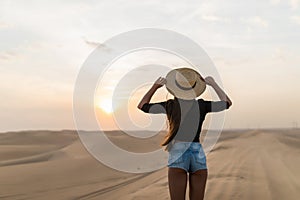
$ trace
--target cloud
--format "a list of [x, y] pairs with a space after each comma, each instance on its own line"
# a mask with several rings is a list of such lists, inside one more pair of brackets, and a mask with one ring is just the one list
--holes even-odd
[[282, 1], [280, 0], [270, 0], [270, 3], [273, 5], [277, 5]]
[[[213, 2], [207, 2], [209, 1], [198, 4], [198, 6], [192, 6], [187, 8], [189, 8], [187, 12], [185, 12], [181, 18], [180, 17], [179, 23], [186, 23], [192, 20], [192, 19], [199, 18], [197, 17], [204, 18], [200, 16], [206, 16], [216, 16], [213, 14], [217, 12], [217, 7], [215, 3]], [[206, 17], [208, 18], [210, 17]]]
[[12, 27], [12, 25], [7, 23], [3, 21], [0, 21], [0, 29], [4, 29]]
[[[295, 69], [295, 75], [298, 61], [297, 53], [300, 49], [297, 45], [299, 32], [298, 26], [290, 29], [291, 23], [300, 24], [300, 15], [295, 12], [291, 14], [291, 9], [297, 8], [300, 0], [272, 0], [255, 2], [251, 1], [195, 1], [189, 4], [179, 1], [162, 2], [158, 0], [150, 1], [129, 1], [125, 3], [121, 1], [79, 1], [45, 1], [41, 3], [34, 1], [0, 1], [0, 35], [2, 39], [0, 47], [0, 68], [4, 73], [0, 74], [1, 82], [0, 92], [9, 91], [3, 95], [6, 99], [2, 104], [2, 108], [13, 109], [9, 112], [2, 112], [3, 119], [10, 119], [5, 113], [20, 113], [14, 106], [19, 105], [18, 109], [23, 110], [23, 106], [31, 107], [30, 112], [41, 118], [40, 123], [44, 120], [54, 126], [61, 125], [61, 120], [48, 122], [41, 111], [40, 106], [34, 108], [38, 102], [46, 103], [35, 97], [43, 97], [49, 100], [49, 107], [67, 104], [71, 98], [75, 80], [81, 64], [90, 54], [92, 48], [102, 47], [114, 51], [113, 46], [105, 46], [103, 42], [112, 36], [122, 32], [142, 27], [150, 27], [165, 28], [186, 35], [206, 48], [210, 55], [225, 56], [216, 63], [222, 66], [220, 70], [230, 78], [232, 71], [234, 76], [246, 76], [247, 69], [260, 73], [265, 63], [271, 62], [270, 66], [275, 68], [283, 65], [283, 62], [291, 62], [288, 69]], [[171, 56], [155, 54], [149, 56], [149, 52], [142, 52], [148, 55], [137, 59], [136, 54], [128, 55], [124, 59], [111, 67], [121, 72], [108, 75], [107, 80], [114, 78], [121, 79], [123, 75], [133, 68], [147, 62], [166, 64], [175, 63], [184, 63], [183, 59], [178, 59]], [[9, 128], [13, 129], [15, 124], [12, 117], [7, 123], [12, 124]], [[260, 59], [255, 58], [263, 53], [268, 54]], [[273, 48], [280, 44], [285, 49]], [[20, 118], [25, 118], [27, 113], [21, 113]], [[52, 116], [62, 115], [60, 110]], [[290, 61], [290, 52], [295, 57]], [[22, 104], [17, 101], [26, 99]], [[107, 85], [109, 91], [113, 86]], [[145, 71], [145, 75], [153, 71]], [[50, 105], [56, 99], [57, 103]]]
[[300, 25], [300, 16], [298, 16], [294, 15], [296, 16], [291, 16], [290, 19], [291, 21], [299, 25]]
[[0, 52], [0, 60], [11, 60], [9, 59], [14, 58], [20, 55], [20, 54], [17, 53], [13, 51], [3, 51], [5, 52]]
[[279, 48], [276, 48], [272, 56], [273, 58], [278, 60], [285, 61], [286, 59], [286, 53], [282, 48], [278, 47]]
[[273, 5], [277, 5], [281, 3], [281, 2], [283, 3], [287, 3], [291, 8], [293, 10], [297, 9], [299, 6], [300, 0], [290, 0], [285, 2], [280, 0], [270, 0], [270, 3]]
[[91, 41], [85, 40], [85, 43], [91, 46], [95, 47], [102, 46], [106, 46], [98, 42]]
[[106, 50], [106, 51], [110, 51], [111, 49], [106, 45], [102, 43], [94, 41], [88, 40], [84, 38], [83, 38], [85, 43], [89, 46], [95, 48], [102, 48]]
[[298, 8], [300, 0], [290, 0], [290, 2], [289, 2], [292, 9], [294, 9], [294, 10]]
[[253, 26], [260, 26], [265, 28], [268, 27], [269, 23], [268, 25], [268, 22], [261, 17], [259, 16], [254, 16], [256, 17], [252, 17], [247, 19], [242, 19], [242, 21]]
[[93, 41], [88, 40], [84, 38], [84, 42], [88, 45], [92, 47], [96, 47], [101, 46], [105, 47], [105, 45], [99, 42]]
[[202, 14], [201, 19], [212, 22], [226, 22], [226, 23], [230, 22], [229, 18], [220, 17], [215, 15], [203, 15]]

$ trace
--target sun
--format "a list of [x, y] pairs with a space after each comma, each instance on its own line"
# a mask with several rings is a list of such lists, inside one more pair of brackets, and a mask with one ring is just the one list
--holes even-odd
[[101, 99], [98, 105], [98, 107], [108, 114], [112, 113], [113, 112], [112, 101], [108, 99], [103, 99], [102, 101]]

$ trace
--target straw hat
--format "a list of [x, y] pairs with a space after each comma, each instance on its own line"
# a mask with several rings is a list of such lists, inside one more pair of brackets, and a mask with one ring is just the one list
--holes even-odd
[[189, 68], [183, 67], [185, 68], [180, 68], [171, 70], [167, 75], [166, 78], [166, 87], [169, 92], [176, 97], [181, 99], [185, 99], [189, 100], [194, 99], [200, 95], [204, 92], [206, 88], [206, 84], [204, 80], [198, 72], [190, 68]]

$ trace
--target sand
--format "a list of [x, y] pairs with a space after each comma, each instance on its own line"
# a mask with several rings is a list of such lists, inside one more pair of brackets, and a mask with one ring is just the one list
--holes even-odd
[[[61, 131], [29, 131], [0, 133], [0, 199], [11, 199], [15, 200], [22, 199], [52, 199], [101, 199], [110, 200], [121, 199], [128, 200], [141, 199], [150, 200], [155, 199], [160, 200], [169, 199], [167, 176], [167, 168], [149, 173], [133, 174], [116, 171], [105, 166], [90, 155], [83, 146], [77, 135], [76, 131], [65, 130]], [[206, 190], [205, 200], [247, 200], [260, 199], [264, 200], [273, 199], [296, 200], [300, 199], [300, 131], [296, 129], [285, 130], [280, 129], [276, 130], [245, 130], [223, 131], [220, 138], [214, 148], [207, 156], [209, 175]], [[127, 136], [120, 131], [110, 132], [110, 138], [123, 148], [144, 152], [157, 148], [161, 137], [154, 137], [139, 145], [138, 139], [134, 142], [137, 146], [127, 145], [132, 138]]]

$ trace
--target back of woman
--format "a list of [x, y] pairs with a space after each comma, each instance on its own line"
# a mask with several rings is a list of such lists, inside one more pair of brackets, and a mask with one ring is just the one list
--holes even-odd
[[[205, 189], [207, 178], [207, 171], [206, 156], [204, 151], [200, 142], [200, 136], [203, 123], [207, 114], [211, 112], [219, 112], [229, 108], [232, 104], [230, 99], [214, 80], [212, 77], [202, 78], [200, 74], [194, 70], [189, 68], [179, 68], [169, 72], [165, 78], [159, 77], [137, 106], [145, 113], [160, 114], [166, 114], [168, 121], [168, 131], [164, 139], [161, 144], [169, 152], [168, 167], [168, 175], [169, 189], [171, 200], [185, 200], [187, 183], [189, 183], [189, 196], [191, 200], [198, 200], [204, 198]], [[163, 86], [165, 84], [167, 89], [175, 98], [163, 102], [149, 103], [156, 90]], [[220, 99], [219, 101], [206, 101], [202, 99], [195, 99], [205, 91], [206, 85], [212, 86]]]

